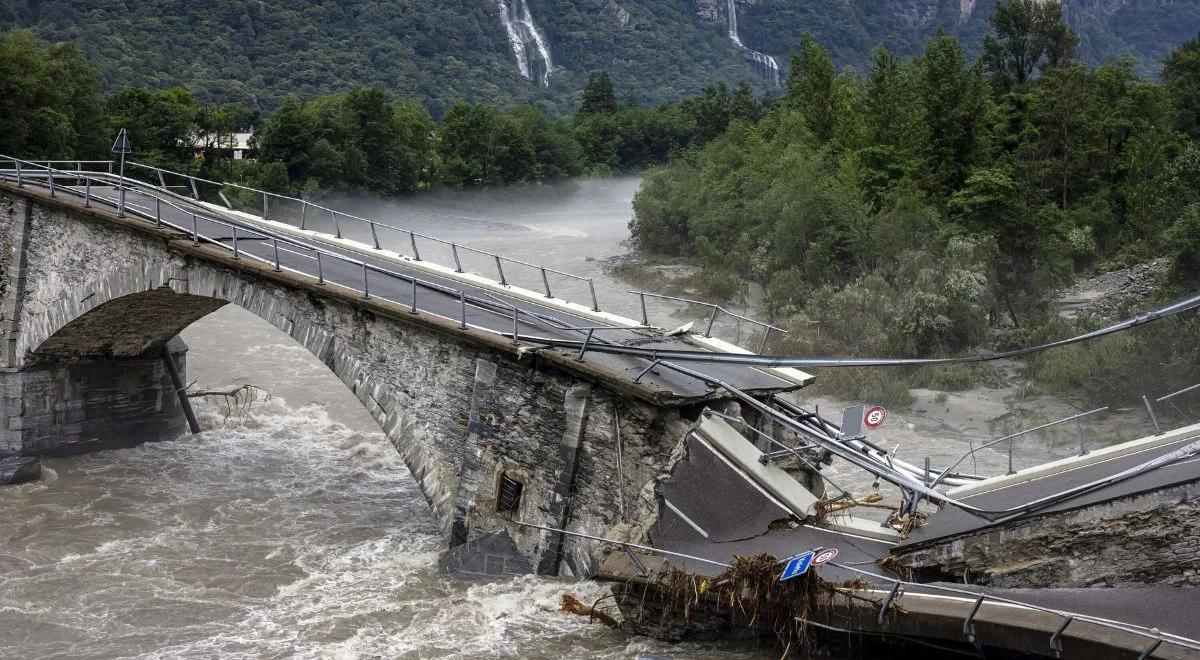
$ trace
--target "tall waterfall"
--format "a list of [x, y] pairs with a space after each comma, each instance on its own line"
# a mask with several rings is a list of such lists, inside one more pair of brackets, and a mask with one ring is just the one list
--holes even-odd
[[526, 0], [495, 0], [501, 14], [501, 19], [504, 26], [522, 76], [540, 81], [543, 86], [548, 86], [550, 73], [553, 69], [551, 55], [545, 40], [537, 28]]
[[736, 0], [727, 0], [727, 9], [729, 36], [737, 48], [742, 51], [744, 56], [755, 64], [755, 68], [762, 77], [770, 82], [775, 88], [780, 86], [780, 68], [778, 63], [772, 56], [750, 49], [743, 44], [739, 37], [738, 30], [736, 7]]

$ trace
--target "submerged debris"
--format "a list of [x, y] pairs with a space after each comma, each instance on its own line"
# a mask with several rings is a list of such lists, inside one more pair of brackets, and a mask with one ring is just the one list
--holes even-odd
[[227, 421], [231, 415], [248, 415], [251, 411], [253, 404], [260, 400], [266, 401], [270, 399], [270, 395], [267, 390], [251, 384], [245, 384], [226, 391], [210, 390], [201, 390], [188, 392], [188, 398], [203, 398], [207, 400], [215, 400], [219, 405], [223, 415], [223, 421]]
[[729, 569], [714, 578], [703, 577], [669, 566], [658, 577], [657, 585], [664, 599], [661, 627], [671, 627], [668, 619], [677, 618], [690, 625], [694, 617], [718, 615], [728, 619], [732, 626], [744, 628], [753, 635], [773, 635], [783, 648], [811, 646], [808, 623], [819, 612], [830, 609], [839, 596], [877, 608], [881, 603], [854, 593], [869, 586], [862, 578], [840, 585], [825, 581], [812, 570], [791, 580], [779, 581], [785, 564], [769, 553], [751, 557], [735, 556]]
[[588, 616], [590, 620], [598, 620], [608, 626], [614, 628], [619, 628], [620, 624], [611, 616], [604, 612], [599, 610], [594, 606], [588, 606], [584, 604], [571, 594], [563, 594], [561, 601], [561, 611], [582, 616]]

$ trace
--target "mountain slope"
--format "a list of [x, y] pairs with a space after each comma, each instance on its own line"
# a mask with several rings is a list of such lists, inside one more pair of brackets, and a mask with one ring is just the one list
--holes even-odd
[[[761, 93], [771, 86], [729, 37], [727, 0], [245, 0], [144, 0], [136, 3], [105, 0], [12, 0], [0, 4], [0, 27], [31, 27], [46, 40], [76, 40], [111, 88], [129, 84], [190, 87], [203, 102], [236, 100], [269, 110], [290, 92], [305, 97], [374, 82], [399, 95], [422, 100], [436, 116], [454, 100], [534, 104], [555, 115], [573, 110], [588, 71], [609, 70], [621, 95], [633, 91], [642, 103], [670, 101], [694, 94], [712, 81], [750, 79]], [[775, 56], [783, 65], [803, 32], [810, 31], [833, 52], [839, 65], [861, 66], [874, 44], [881, 42], [900, 53], [914, 53], [939, 26], [962, 38], [971, 50], [984, 32], [995, 0], [736, 0], [741, 40], [748, 47]], [[1161, 56], [1200, 28], [1200, 2], [1193, 0], [1066, 0], [1067, 14], [1081, 36], [1081, 54], [1092, 62], [1126, 52], [1137, 56], [1141, 72], [1156, 73]], [[502, 5], [512, 10], [518, 1], [527, 7], [552, 56], [554, 68], [547, 85], [521, 75], [501, 15]]]

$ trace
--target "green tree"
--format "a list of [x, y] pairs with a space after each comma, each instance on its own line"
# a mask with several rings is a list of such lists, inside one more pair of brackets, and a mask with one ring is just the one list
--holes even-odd
[[745, 80], [741, 80], [735, 87], [729, 103], [731, 117], [736, 120], [754, 122], [760, 120], [763, 112], [762, 105], [754, 95], [752, 87]]
[[836, 131], [838, 102], [835, 69], [829, 53], [816, 42], [810, 33], [805, 33], [798, 52], [792, 53], [791, 70], [786, 85], [784, 103], [802, 112], [809, 129], [819, 142], [826, 143], [832, 139]]
[[1171, 96], [1174, 107], [1176, 126], [1194, 139], [1200, 139], [1200, 34], [1170, 53], [1164, 61], [1162, 77], [1167, 90]]
[[106, 153], [107, 125], [97, 76], [85, 63], [75, 46], [68, 44], [42, 45], [30, 31], [16, 30], [0, 36], [0, 152], [27, 158], [62, 158], [99, 157]]
[[314, 142], [315, 123], [302, 102], [295, 96], [287, 96], [281, 105], [260, 128], [257, 135], [260, 159], [265, 162], [278, 162], [284, 165], [288, 177], [291, 181], [302, 182], [308, 179], [311, 165], [309, 151]]
[[583, 99], [578, 112], [578, 116], [584, 116], [592, 114], [613, 114], [617, 112], [619, 107], [614, 90], [612, 81], [606, 70], [590, 74], [584, 91]]
[[952, 37], [942, 34], [928, 41], [921, 63], [922, 71], [918, 86], [923, 102], [923, 122], [929, 132], [923, 152], [926, 188], [937, 198], [944, 199], [961, 187], [969, 172], [978, 161], [983, 145], [988, 98], [978, 66], [968, 68], [960, 44]]
[[1043, 65], [1060, 66], [1067, 64], [1073, 57], [1077, 39], [1064, 22], [1061, 3], [1057, 0], [999, 0], [990, 20], [995, 36], [987, 35], [983, 44], [985, 64], [998, 88], [1004, 92], [1024, 89], [1034, 72]]
[[188, 170], [194, 166], [197, 151], [196, 138], [199, 132], [200, 109], [187, 90], [180, 88], [153, 90], [142, 88], [128, 88], [107, 98], [107, 106], [112, 134], [119, 128], [127, 128], [132, 145], [138, 158], [171, 168]]

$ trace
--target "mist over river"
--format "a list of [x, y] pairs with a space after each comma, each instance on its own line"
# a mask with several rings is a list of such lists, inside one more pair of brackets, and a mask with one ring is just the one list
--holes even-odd
[[[199, 403], [203, 434], [131, 449], [45, 461], [42, 481], [0, 489], [0, 657], [106, 658], [111, 657], [630, 657], [642, 654], [676, 657], [745, 657], [770, 652], [745, 646], [671, 645], [628, 636], [557, 610], [563, 592], [590, 603], [609, 591], [603, 585], [534, 577], [475, 584], [444, 579], [435, 566], [442, 544], [433, 515], [397, 454], [346, 387], [292, 339], [245, 311], [229, 306], [192, 325], [183, 335], [190, 347], [187, 378], [208, 389], [252, 383], [269, 391], [271, 399], [254, 403], [249, 414], [229, 416], [215, 403]], [[601, 302], [628, 288], [605, 277], [598, 259], [623, 253], [636, 177], [532, 188], [424, 196], [407, 201], [338, 203], [381, 220], [596, 278]]]

